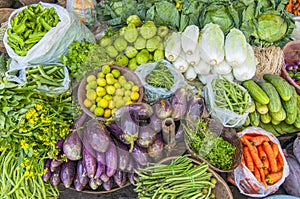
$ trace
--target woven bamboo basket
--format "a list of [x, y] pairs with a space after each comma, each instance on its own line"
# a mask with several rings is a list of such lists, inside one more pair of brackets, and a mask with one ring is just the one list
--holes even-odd
[[214, 166], [208, 161], [201, 156], [195, 153], [190, 147], [187, 140], [187, 136], [185, 134], [185, 141], [188, 153], [189, 153], [193, 156], [192, 157], [202, 162], [208, 163], [209, 167], [218, 172], [231, 172], [240, 165], [242, 156], [242, 144], [236, 133], [236, 131], [232, 128], [223, 128], [223, 129], [220, 135], [225, 141], [227, 141], [237, 148], [236, 149], [235, 153], [232, 158], [232, 165], [230, 169], [228, 170], [223, 170]]
[[[209, 168], [208, 171], [212, 173], [213, 175], [217, 180], [218, 181], [215, 187], [212, 192], [213, 193], [215, 194], [215, 198], [220, 199], [233, 199], [233, 195], [229, 187], [222, 177], [216, 173], [213, 169]], [[168, 157], [160, 161], [159, 163], [169, 163], [173, 160], [177, 158], [177, 156], [172, 156], [174, 157]], [[190, 160], [194, 162], [194, 163], [198, 165], [202, 163], [201, 162], [193, 158], [190, 158]]]
[[51, 3], [55, 3], [55, 0], [20, 0], [20, 1], [24, 6], [32, 4], [36, 4], [40, 2]]
[[[300, 40], [295, 40], [286, 44], [283, 49], [285, 63], [290, 64], [288, 65], [293, 65], [298, 61], [300, 60]], [[285, 66], [283, 66], [281, 70], [281, 76], [287, 80], [292, 86], [294, 86], [298, 94], [300, 94], [300, 85], [296, 84], [289, 75], [287, 71]]]

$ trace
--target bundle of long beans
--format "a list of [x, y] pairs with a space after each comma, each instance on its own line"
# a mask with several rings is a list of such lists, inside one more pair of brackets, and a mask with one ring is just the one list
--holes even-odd
[[217, 181], [208, 170], [208, 166], [205, 162], [199, 165], [194, 164], [185, 154], [185, 156], [181, 156], [175, 159], [169, 164], [163, 164], [153, 163], [149, 165], [149, 167], [135, 171], [139, 176], [139, 179], [135, 191], [137, 192], [140, 199], [146, 199], [151, 198], [155, 199], [168, 198], [174, 198], [178, 199], [185, 198], [193, 199], [204, 198], [215, 198], [215, 196], [212, 192], [212, 190], [217, 182]]
[[230, 81], [226, 79], [217, 78], [212, 81], [212, 85], [214, 96], [214, 102], [216, 107], [229, 109], [230, 110], [236, 113], [241, 115], [245, 113], [249, 108], [250, 104], [250, 97], [248, 93], [248, 92], [242, 90], [242, 88], [237, 83], [231, 82]]

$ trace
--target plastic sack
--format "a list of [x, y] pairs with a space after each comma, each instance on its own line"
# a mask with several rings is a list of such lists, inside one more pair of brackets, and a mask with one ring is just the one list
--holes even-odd
[[[45, 85], [42, 85], [36, 88], [36, 90], [41, 91], [47, 94], [52, 94], [59, 95], [65, 92], [70, 89], [70, 85], [71, 79], [70, 81], [69, 73], [67, 67], [59, 63], [56, 63], [52, 64], [48, 64], [58, 66], [63, 68], [64, 74], [64, 78], [62, 82], [60, 87], [51, 87], [51, 88]], [[24, 67], [26, 68], [10, 70], [6, 72], [6, 77], [7, 77], [9, 81], [17, 82], [19, 84], [23, 84], [27, 82], [27, 77], [26, 70], [29, 70], [38, 65], [30, 65], [28, 66]], [[46, 65], [42, 65], [42, 67], [48, 66]], [[15, 63], [10, 63], [13, 64]]]
[[[240, 192], [245, 195], [252, 197], [264, 197], [277, 191], [281, 185], [285, 180], [285, 179], [289, 174], [289, 167], [284, 155], [279, 141], [272, 133], [268, 132], [261, 128], [257, 127], [249, 127], [238, 133], [238, 137], [241, 137], [246, 134], [251, 132], [251, 134], [264, 135], [268, 136], [270, 139], [270, 141], [276, 143], [279, 147], [279, 152], [283, 158], [284, 162], [283, 175], [281, 179], [276, 183], [273, 185], [269, 185], [267, 189], [265, 187], [263, 183], [258, 181], [253, 174], [246, 166], [243, 162], [234, 170], [234, 180]], [[258, 193], [254, 194], [249, 193], [245, 193], [241, 186], [241, 182], [245, 181], [258, 188]]]
[[95, 8], [96, 2], [95, 0], [67, 0], [66, 5], [66, 9], [71, 12], [75, 13], [76, 16], [79, 17], [80, 21], [89, 26], [92, 26], [94, 23], [95, 22], [97, 13]]
[[[236, 128], [241, 126], [244, 124], [249, 113], [249, 110], [243, 114], [241, 115], [238, 114], [228, 109], [224, 108], [215, 107], [214, 104], [214, 95], [213, 91], [212, 84], [213, 79], [218, 78], [218, 75], [207, 75], [209, 76], [205, 76], [205, 81], [206, 85], [203, 89], [203, 94], [202, 94], [205, 100], [208, 110], [213, 118], [216, 118], [220, 120], [223, 125], [223, 126], [227, 127]], [[241, 86], [240, 86], [243, 91], [247, 92], [247, 90]], [[251, 98], [249, 95], [249, 105], [251, 101]]]
[[[160, 98], [167, 98], [171, 96], [178, 88], [181, 88], [187, 86], [187, 83], [186, 83], [183, 75], [177, 70], [176, 70], [172, 64], [165, 60], [160, 60], [160, 61], [152, 63], [148, 63], [142, 64], [136, 68], [135, 73], [137, 74], [141, 81], [143, 86], [144, 86], [146, 99], [147, 102], [152, 102], [157, 99]], [[174, 84], [171, 88], [170, 90], [163, 88], [153, 87], [155, 86], [150, 85], [146, 82], [146, 78], [149, 73], [154, 69], [159, 62], [162, 62], [174, 76]]]
[[[8, 55], [18, 63], [13, 66], [21, 68], [28, 65], [43, 64], [54, 63], [59, 62], [60, 56], [68, 52], [68, 47], [72, 44], [74, 40], [83, 41], [81, 40], [85, 39], [90, 42], [95, 42], [94, 36], [90, 30], [80, 22], [76, 16], [60, 6], [55, 4], [41, 3], [42, 6], [48, 8], [54, 7], [55, 11], [58, 15], [60, 19], [60, 21], [56, 26], [52, 28], [43, 36], [41, 40], [32, 47], [28, 52], [26, 56], [20, 56], [14, 52], [14, 50], [9, 46], [8, 41], [8, 35], [6, 30], [4, 37], [3, 42], [7, 51]], [[27, 7], [23, 7], [16, 10], [10, 15], [9, 19], [8, 28], [11, 28], [11, 23], [12, 17]]]

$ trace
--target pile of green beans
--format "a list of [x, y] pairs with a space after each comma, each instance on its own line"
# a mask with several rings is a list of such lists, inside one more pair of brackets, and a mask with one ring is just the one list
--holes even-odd
[[[14, 150], [6, 150], [1, 152], [0, 159], [0, 174], [1, 172], [0, 181], [1, 185], [0, 190], [0, 198], [11, 199], [30, 198], [34, 199], [37, 198], [41, 199], [54, 198], [58, 198], [59, 194], [59, 190], [55, 187], [51, 186], [50, 183], [45, 183], [40, 175], [35, 175], [27, 178], [24, 174], [24, 169], [19, 166], [19, 152], [13, 149]], [[44, 168], [44, 164], [38, 164], [32, 165], [37, 173], [43, 172]]]
[[242, 90], [240, 86], [236, 83], [230, 81], [226, 79], [217, 78], [212, 81], [212, 85], [214, 97], [214, 102], [216, 107], [228, 109], [236, 113], [241, 115], [245, 113], [249, 109], [250, 103], [250, 97], [248, 93], [248, 92]]
[[36, 85], [37, 87], [38, 88], [42, 86], [46, 86], [50, 89], [58, 87], [62, 87], [62, 82], [64, 81], [65, 77], [64, 71], [62, 66], [54, 65], [48, 65], [46, 66], [39, 65], [26, 69], [26, 77], [28, 84], [32, 85]]
[[154, 86], [155, 87], [164, 88], [168, 90], [172, 90], [171, 89], [174, 84], [174, 77], [170, 70], [163, 64], [165, 63], [158, 63], [155, 67], [146, 77], [146, 82], [150, 85]]
[[139, 176], [138, 182], [136, 186], [135, 190], [138, 194], [139, 199], [164, 199], [168, 198], [173, 199], [181, 199], [186, 198], [190, 199], [209, 198], [215, 198], [215, 195], [211, 192], [217, 182], [216, 178], [212, 177], [212, 173], [208, 172], [208, 166], [205, 162], [200, 165], [196, 165], [186, 156], [181, 156], [175, 159], [169, 164], [163, 164], [153, 163], [149, 165], [149, 167], [135, 171]]
[[28, 51], [38, 42], [41, 40], [41, 39], [51, 28], [56, 26], [60, 20], [58, 15], [56, 13], [54, 7], [50, 8], [44, 8], [40, 3], [36, 5], [29, 5], [24, 9], [20, 12], [10, 22], [12, 27], [7, 30], [8, 36], [8, 43], [15, 53], [21, 56], [26, 56]]

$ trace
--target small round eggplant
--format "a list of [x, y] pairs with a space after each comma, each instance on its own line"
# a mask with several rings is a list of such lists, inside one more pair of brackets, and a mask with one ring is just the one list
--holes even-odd
[[142, 147], [146, 148], [153, 143], [154, 139], [155, 139], [156, 133], [150, 126], [141, 126], [139, 132], [139, 136], [137, 142], [138, 145]]
[[67, 137], [63, 145], [63, 151], [67, 158], [70, 160], [76, 161], [81, 159], [82, 157], [82, 144], [81, 139], [77, 131], [79, 131], [80, 130], [75, 130]]
[[172, 96], [170, 100], [173, 111], [171, 116], [174, 120], [175, 121], [179, 120], [183, 118], [186, 112], [187, 108], [187, 100], [188, 94], [186, 89], [184, 88], [180, 88], [176, 90], [176, 91]]
[[173, 109], [170, 102], [168, 100], [164, 99], [159, 99], [155, 101], [153, 105], [152, 105], [154, 110], [156, 114], [159, 119], [164, 119], [170, 117], [172, 115]]
[[61, 167], [61, 170], [60, 175], [61, 181], [67, 189], [68, 188], [71, 186], [71, 185], [75, 177], [76, 167], [76, 163], [73, 161], [67, 161], [69, 162], [64, 162]]
[[189, 123], [194, 123], [200, 118], [203, 113], [205, 105], [203, 99], [195, 96], [193, 96], [188, 102], [186, 115], [185, 118]]
[[129, 154], [127, 146], [121, 142], [116, 139], [114, 139], [114, 141], [116, 145], [118, 157], [118, 161], [117, 166], [118, 164], [118, 169], [122, 170], [123, 172], [126, 169], [129, 162], [129, 155], [131, 154]]
[[44, 173], [42, 177], [45, 182], [49, 180], [51, 176], [50, 166], [52, 161], [51, 159], [46, 159], [44, 164], [45, 164], [44, 168], [48, 170], [47, 171], [45, 174]]
[[60, 173], [61, 167], [57, 167], [57, 170], [54, 172], [52, 174], [50, 178], [50, 184], [53, 186], [57, 186], [59, 185], [61, 181], [60, 180]]
[[61, 152], [63, 149], [64, 140], [58, 140], [56, 143], [56, 149], [59, 151], [57, 152]]
[[126, 172], [133, 172], [135, 162], [132, 157], [130, 154], [129, 158], [128, 162], [129, 160], [126, 170]]
[[153, 114], [153, 110], [151, 106], [146, 103], [141, 102], [137, 102], [132, 104], [126, 105], [118, 109], [113, 115], [114, 120], [118, 121], [123, 118], [124, 113], [129, 113], [139, 120], [146, 120]]
[[83, 149], [83, 164], [86, 170], [87, 174], [87, 175], [89, 178], [93, 178], [96, 172], [97, 164], [97, 162], [95, 156], [90, 153], [84, 146]]
[[157, 133], [159, 133], [162, 129], [162, 120], [158, 118], [156, 114], [154, 114], [150, 117], [150, 121], [148, 125], [150, 127]]
[[112, 138], [109, 138], [109, 148], [107, 150], [105, 154], [106, 168], [105, 167], [106, 174], [108, 177], [112, 177], [115, 173], [117, 169], [118, 165], [118, 156], [116, 146]]
[[107, 128], [111, 135], [112, 135], [117, 139], [125, 144], [130, 144], [130, 142], [127, 142], [124, 137], [125, 134], [124, 133], [120, 127], [115, 121], [111, 121], [107, 126]]
[[105, 172], [105, 153], [97, 152], [96, 153], [97, 167], [96, 172], [94, 177], [95, 179], [99, 179], [101, 175]]
[[61, 155], [60, 154], [56, 160], [53, 159], [51, 162], [50, 167], [50, 171], [53, 172], [54, 172], [55, 168], [61, 165], [61, 163], [62, 165], [64, 161], [61, 159]]
[[155, 138], [154, 142], [147, 148], [147, 151], [150, 157], [152, 157], [154, 160], [156, 162], [162, 159], [163, 156], [164, 144], [161, 134], [162, 133], [158, 133]]
[[104, 152], [108, 149], [109, 143], [109, 135], [106, 128], [103, 123], [102, 123], [95, 119], [93, 119], [89, 121], [86, 126], [84, 136], [85, 138], [94, 150], [100, 152]]
[[102, 187], [103, 185], [103, 188], [107, 191], [111, 190], [113, 186], [113, 178], [108, 178], [110, 179], [106, 182], [103, 182]]
[[184, 140], [184, 134], [185, 134], [182, 124], [180, 124], [177, 129], [176, 131], [175, 138], [176, 142], [183, 142]]
[[79, 180], [80, 184], [84, 186], [85, 187], [89, 180], [88, 179], [85, 167], [83, 166], [83, 162], [84, 161], [80, 160], [78, 161], [77, 162], [76, 177]]
[[135, 161], [141, 165], [146, 165], [148, 163], [149, 159], [148, 154], [145, 148], [143, 148], [137, 145], [135, 145], [131, 154]]

